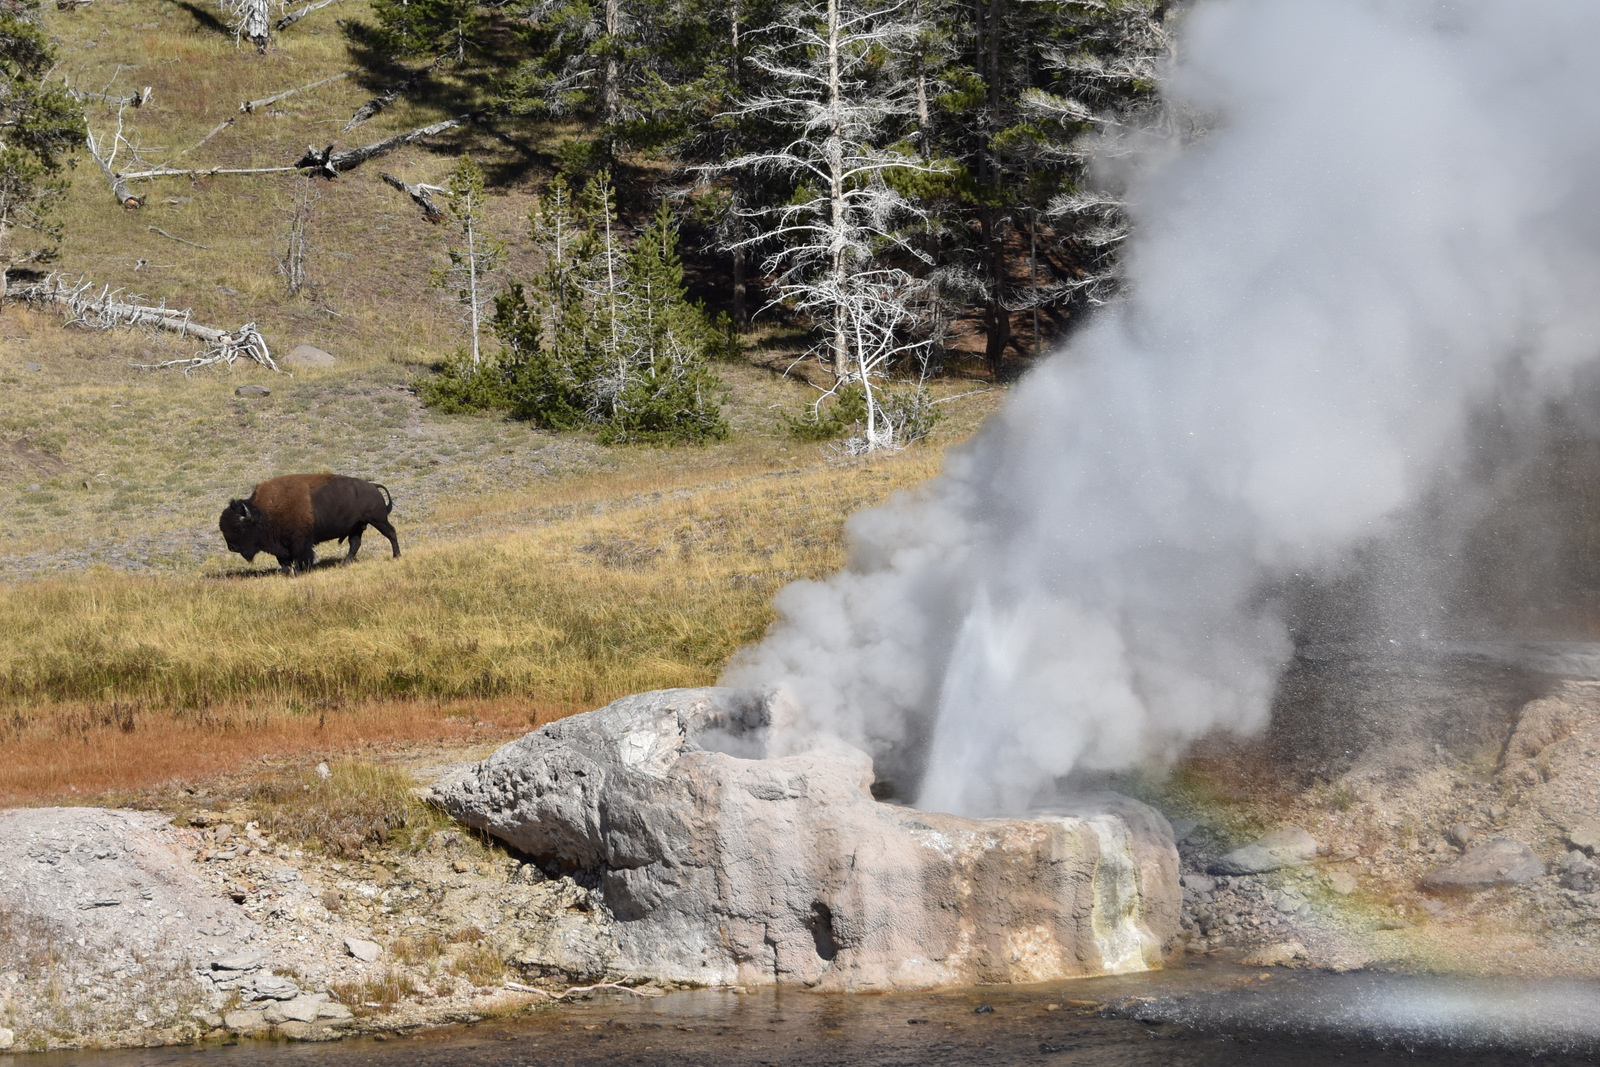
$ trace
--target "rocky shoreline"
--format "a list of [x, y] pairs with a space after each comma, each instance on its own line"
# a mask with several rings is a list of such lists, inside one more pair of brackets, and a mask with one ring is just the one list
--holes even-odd
[[[0, 974], [0, 1046], [14, 1051], [169, 1044], [258, 1035], [314, 1040], [468, 1021], [557, 1005], [572, 987], [603, 985], [647, 996], [670, 987], [606, 969], [604, 904], [582, 875], [544, 869], [462, 827], [437, 829], [407, 847], [366, 850], [341, 860], [262, 833], [249, 806], [189, 807], [173, 814], [98, 808], [0, 810], [0, 955], [9, 964]], [[1419, 699], [1414, 687], [1391, 698], [1410, 707], [1449, 706], [1461, 743], [1445, 745], [1423, 715], [1397, 721], [1365, 747], [1319, 763], [1316, 751], [1299, 752], [1296, 782], [1250, 775], [1247, 749], [1185, 772], [1186, 787], [1145, 793], [1174, 823], [1183, 903], [1174, 953], [1269, 966], [1600, 978], [1600, 682], [1555, 679], [1502, 713], [1487, 699], [1475, 714], [1502, 723], [1500, 740], [1479, 746], [1465, 704]], [[419, 788], [469, 765], [437, 765], [417, 771]]]

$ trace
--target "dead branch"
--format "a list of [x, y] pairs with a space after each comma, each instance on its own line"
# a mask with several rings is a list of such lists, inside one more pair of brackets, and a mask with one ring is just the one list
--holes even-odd
[[31, 304], [56, 306], [66, 317], [66, 324], [91, 329], [105, 329], [143, 327], [171, 331], [183, 336], [193, 336], [206, 343], [206, 348], [192, 357], [149, 365], [131, 364], [142, 369], [184, 368], [186, 374], [198, 368], [224, 362], [231, 365], [242, 356], [275, 371], [280, 370], [254, 323], [248, 323], [231, 333], [192, 323], [190, 309], [168, 309], [164, 304], [151, 306], [122, 298], [123, 291], [105, 286], [98, 290], [84, 279], [69, 285], [59, 273], [52, 273], [39, 283], [14, 290], [12, 296]]
[[99, 101], [121, 107], [126, 106], [138, 108], [149, 101], [153, 92], [153, 87], [145, 86], [137, 90], [130, 96], [121, 96], [107, 93], [78, 90], [68, 85], [66, 90], [78, 101]]
[[183, 169], [177, 168], [157, 168], [145, 171], [131, 172], [118, 175], [123, 181], [141, 181], [164, 177], [188, 177], [192, 179], [217, 175], [246, 175], [293, 172], [301, 168], [293, 166], [250, 168], [229, 168], [220, 166], [209, 168]]
[[152, 225], [147, 227], [148, 231], [155, 232], [171, 240], [204, 250], [210, 250], [210, 246], [203, 245], [171, 234], [161, 228]]
[[87, 6], [94, 0], [54, 0], [58, 10], [74, 10], [81, 7]]
[[445, 192], [442, 187], [424, 184], [412, 185], [386, 172], [380, 172], [381, 179], [391, 186], [408, 194], [421, 209], [425, 220], [434, 225], [444, 220], [446, 214], [428, 194], [436, 192]]
[[114, 197], [126, 209], [138, 209], [142, 204], [144, 199], [131, 193], [123, 176], [113, 171], [108, 162], [97, 149], [96, 143], [92, 133], [86, 135], [86, 144], [89, 152], [107, 179]]
[[436, 58], [429, 66], [413, 73], [408, 77], [362, 105], [341, 130], [347, 132], [367, 121], [386, 108], [401, 96], [409, 92], [421, 81], [433, 73], [444, 61], [444, 56]]
[[143, 199], [131, 193], [122, 176], [113, 167], [118, 153], [123, 146], [127, 145], [131, 157], [137, 158], [137, 151], [124, 135], [123, 113], [128, 105], [126, 101], [118, 107], [116, 115], [116, 127], [109, 139], [109, 147], [105, 148], [105, 139], [97, 140], [92, 130], [85, 127], [85, 141], [87, 149], [107, 179], [114, 197], [126, 209], [136, 209], [142, 205]]
[[312, 168], [331, 179], [341, 172], [352, 169], [367, 160], [458, 127], [483, 112], [474, 111], [374, 143], [336, 153], [331, 144], [321, 150], [309, 145], [304, 156], [294, 165], [298, 168]]
[[277, 20], [274, 25], [276, 30], [281, 32], [310, 13], [337, 2], [339, 0], [317, 0], [317, 2], [309, 3], [298, 11], [287, 13]]
[[200, 147], [222, 131], [229, 128], [236, 122], [235, 118], [230, 117], [219, 124], [197, 142], [174, 156], [169, 161], [179, 159]]
[[[263, 99], [244, 102], [239, 105], [239, 111], [243, 113], [252, 113], [256, 108], [264, 107], [294, 94], [316, 88], [347, 77], [352, 73], [347, 71], [323, 79], [313, 83], [283, 91]], [[326, 0], [330, 3], [335, 0]]]
[[570, 987], [561, 993], [555, 993], [535, 987], [508, 980], [504, 985], [507, 990], [534, 994], [557, 1000], [599, 989], [613, 989], [629, 993], [636, 996], [646, 998], [654, 998], [664, 996], [662, 992], [636, 989], [616, 982], [597, 983], [592, 985]]

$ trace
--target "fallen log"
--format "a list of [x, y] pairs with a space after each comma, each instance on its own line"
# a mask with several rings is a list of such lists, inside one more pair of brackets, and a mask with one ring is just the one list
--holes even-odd
[[347, 77], [352, 72], [346, 71], [303, 86], [289, 89], [259, 100], [242, 102], [239, 106], [240, 113], [252, 113], [255, 109], [269, 105], [294, 94], [316, 88]]
[[317, 0], [317, 2], [309, 3], [298, 11], [287, 13], [278, 19], [274, 25], [276, 30], [281, 31], [313, 12], [337, 2], [339, 0]]
[[222, 362], [232, 365], [238, 358], [247, 358], [274, 371], [280, 371], [254, 322], [230, 332], [192, 323], [190, 310], [140, 303], [135, 299], [123, 299], [123, 291], [105, 286], [97, 290], [93, 284], [81, 279], [76, 283], [67, 283], [59, 273], [52, 273], [39, 283], [12, 290], [11, 297], [38, 306], [54, 306], [66, 316], [66, 324], [91, 329], [103, 329], [143, 327], [175, 332], [182, 336], [193, 336], [206, 343], [206, 348], [192, 357], [153, 364], [130, 364], [141, 369], [183, 368], [186, 374], [198, 368]]
[[423, 184], [412, 185], [386, 172], [380, 172], [380, 178], [393, 187], [408, 194], [421, 209], [425, 220], [435, 225], [445, 219], [445, 213], [431, 197], [430, 193], [445, 191], [441, 187]]
[[188, 177], [192, 179], [217, 175], [239, 175], [295, 172], [300, 167], [292, 166], [249, 168], [231, 168], [218, 166], [210, 168], [159, 168], [143, 171], [121, 173], [116, 176], [125, 182], [149, 180], [162, 177]]
[[320, 150], [308, 145], [305, 155], [293, 165], [301, 169], [313, 169], [331, 179], [337, 177], [340, 172], [352, 169], [367, 160], [458, 127], [481, 114], [481, 110], [468, 113], [357, 148], [336, 152], [331, 144]]
[[409, 92], [422, 80], [433, 73], [444, 61], [444, 57], [437, 57], [429, 66], [413, 73], [408, 77], [362, 105], [341, 130], [347, 132], [364, 123], [389, 106], [401, 96]]

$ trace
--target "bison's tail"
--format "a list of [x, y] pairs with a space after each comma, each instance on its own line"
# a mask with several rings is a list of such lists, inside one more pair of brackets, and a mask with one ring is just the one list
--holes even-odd
[[379, 483], [373, 483], [378, 489], [382, 490], [386, 498], [386, 515], [392, 511], [393, 499], [387, 487]]

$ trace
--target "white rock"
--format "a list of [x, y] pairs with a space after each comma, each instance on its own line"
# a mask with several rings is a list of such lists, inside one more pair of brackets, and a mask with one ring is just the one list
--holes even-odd
[[[1126, 798], [1106, 794], [1081, 812], [1020, 820], [974, 820], [877, 803], [869, 793], [874, 771], [866, 753], [838, 744], [774, 758], [747, 758], [765, 752], [774, 709], [760, 694], [718, 688], [641, 694], [544, 727], [435, 785], [438, 800], [455, 816], [506, 841], [539, 863], [585, 870], [599, 882], [598, 901], [578, 900], [517, 961], [591, 974], [608, 971], [703, 984], [802, 984], [824, 989], [859, 990], [1038, 981], [1141, 970], [1157, 964], [1179, 928], [1177, 857], [1169, 826], [1156, 811]], [[587, 894], [566, 882], [537, 887], [542, 892]]]
[[359, 938], [347, 937], [344, 941], [345, 948], [351, 956], [363, 962], [374, 962], [381, 953], [381, 946], [375, 942]]
[[7, 1028], [0, 1027], [0, 1050], [4, 1050], [11, 1049], [15, 1043], [15, 1035], [13, 1031]]

